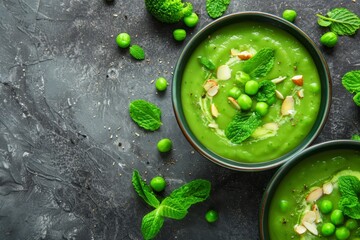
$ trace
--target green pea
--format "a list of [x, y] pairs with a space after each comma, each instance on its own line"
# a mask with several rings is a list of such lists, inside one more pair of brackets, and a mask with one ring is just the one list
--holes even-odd
[[237, 73], [236, 71], [235, 79], [241, 83], [244, 84], [248, 81], [250, 80], [250, 78], [249, 74], [246, 73], [242, 71], [238, 71]]
[[270, 97], [267, 101], [267, 104], [270, 105], [274, 104], [276, 101], [276, 96], [274, 96]]
[[154, 191], [159, 192], [163, 191], [166, 185], [166, 182], [164, 178], [160, 176], [158, 176], [154, 177], [150, 182], [150, 185]]
[[311, 92], [316, 93], [320, 92], [320, 87], [318, 83], [311, 83], [309, 86]]
[[268, 113], [269, 107], [269, 105], [265, 102], [257, 102], [255, 108], [256, 114], [257, 112], [260, 116], [264, 116]]
[[167, 87], [168, 83], [166, 79], [162, 77], [160, 77], [156, 80], [155, 85], [155, 86], [158, 91], [165, 91]]
[[254, 80], [249, 80], [251, 81], [246, 82], [245, 87], [245, 93], [249, 95], [254, 95], [258, 92], [259, 88], [259, 84], [258, 82]]
[[234, 97], [232, 98], [237, 99], [241, 94], [241, 89], [237, 87], [234, 87], [230, 89], [228, 93], [229, 98], [230, 97]]
[[319, 204], [319, 209], [321, 213], [326, 214], [330, 213], [332, 211], [333, 207], [333, 203], [329, 200], [322, 200]]
[[157, 145], [158, 151], [163, 153], [168, 152], [171, 150], [172, 146], [172, 141], [170, 139], [166, 138], [162, 139], [157, 143]]
[[186, 37], [186, 31], [183, 29], [175, 29], [173, 32], [173, 36], [176, 41], [183, 41]]
[[121, 33], [117, 35], [116, 40], [117, 45], [122, 48], [126, 48], [130, 46], [131, 40], [131, 38], [129, 34], [127, 33]]
[[205, 218], [207, 222], [212, 223], [217, 221], [218, 219], [218, 215], [217, 211], [213, 210], [208, 210], [205, 215]]
[[245, 94], [241, 94], [237, 100], [237, 101], [239, 104], [241, 109], [244, 110], [249, 110], [252, 106], [252, 100], [249, 96]]
[[324, 45], [328, 47], [334, 47], [338, 41], [338, 37], [335, 33], [331, 32], [326, 32], [328, 33], [323, 34], [320, 39], [320, 42]]
[[346, 228], [350, 229], [348, 230], [353, 230], [357, 228], [358, 227], [358, 223], [357, 220], [353, 219], [348, 219], [345, 224]]
[[330, 216], [331, 222], [336, 225], [339, 225], [343, 223], [344, 221], [344, 216], [342, 211], [338, 209], [337, 209], [333, 211]]
[[289, 208], [289, 202], [286, 200], [281, 200], [279, 203], [280, 210], [283, 212], [286, 212]]
[[296, 17], [297, 17], [297, 12], [294, 10], [288, 9], [284, 11], [283, 12], [282, 17], [286, 20], [291, 21], [289, 22], [294, 22]]
[[336, 239], [341, 240], [345, 240], [349, 238], [350, 234], [349, 228], [348, 230], [346, 227], [339, 227], [341, 228], [337, 228], [335, 232]]
[[194, 12], [190, 15], [183, 18], [185, 19], [183, 19], [186, 26], [191, 27], [195, 27], [197, 24], [199, 20], [199, 19], [198, 15]]
[[331, 223], [324, 223], [321, 228], [321, 231], [322, 235], [326, 236], [330, 236], [330, 235], [334, 234], [335, 230], [335, 225]]

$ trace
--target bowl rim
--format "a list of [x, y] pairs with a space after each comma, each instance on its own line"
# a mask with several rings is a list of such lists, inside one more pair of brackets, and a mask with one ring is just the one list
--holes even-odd
[[259, 232], [261, 240], [267, 240], [270, 238], [268, 236], [269, 232], [267, 227], [268, 225], [268, 217], [269, 209], [271, 202], [273, 196], [278, 186], [283, 179], [291, 169], [305, 159], [310, 157], [315, 154], [335, 150], [355, 150], [360, 151], [360, 141], [344, 139], [334, 140], [319, 143], [308, 148], [303, 151], [287, 162], [278, 169], [272, 177], [269, 182], [263, 194], [260, 206], [259, 215]]
[[[209, 160], [216, 164], [226, 168], [241, 171], [262, 171], [277, 167], [281, 165], [296, 155], [310, 145], [320, 133], [325, 125], [330, 111], [332, 96], [332, 83], [329, 68], [322, 53], [313, 40], [301, 29], [292, 23], [275, 15], [268, 13], [256, 11], [244, 11], [230, 14], [222, 17], [206, 25], [193, 36], [183, 49], [176, 63], [174, 70], [171, 92], [173, 109], [176, 120], [184, 136], [196, 151]], [[182, 110], [181, 97], [177, 99], [177, 92], [181, 92], [180, 87], [177, 87], [177, 82], [182, 82], [182, 75], [181, 68], [186, 62], [191, 54], [192, 50], [196, 48], [209, 34], [218, 30], [225, 24], [229, 25], [239, 23], [235, 21], [231, 22], [233, 19], [238, 20], [248, 17], [253, 21], [264, 22], [279, 28], [292, 30], [291, 36], [303, 38], [300, 40], [298, 39], [311, 55], [318, 70], [319, 76], [323, 74], [321, 81], [322, 92], [321, 97], [321, 105], [324, 105], [323, 109], [320, 107], [318, 116], [312, 128], [308, 134], [300, 144], [300, 146], [293, 149], [281, 157], [269, 161], [254, 163], [246, 163], [228, 159], [217, 154], [203, 146], [192, 133], [187, 123]], [[295, 32], [298, 36], [293, 36]], [[325, 84], [325, 89], [322, 88]], [[314, 58], [316, 56], [316, 62]]]

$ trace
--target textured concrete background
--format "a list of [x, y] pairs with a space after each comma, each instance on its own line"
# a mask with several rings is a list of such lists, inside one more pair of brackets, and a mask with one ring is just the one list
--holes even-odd
[[[141, 239], [140, 227], [142, 217], [150, 210], [135, 193], [131, 184], [131, 172], [136, 167], [146, 179], [162, 173], [169, 183], [165, 195], [184, 183], [197, 178], [209, 179], [213, 185], [210, 199], [191, 208], [185, 221], [167, 220], [157, 239], [258, 239], [258, 221], [259, 207], [263, 191], [275, 170], [255, 173], [236, 172], [222, 168], [205, 159], [193, 150], [180, 131], [173, 114], [169, 89], [163, 94], [157, 94], [151, 81], [162, 75], [171, 80], [173, 68], [185, 44], [199, 29], [212, 21], [206, 14], [205, 1], [191, 1], [200, 17], [200, 24], [194, 29], [188, 29], [189, 36], [184, 43], [177, 43], [172, 38], [172, 30], [182, 24], [168, 25], [157, 22], [145, 10], [143, 0], [115, 0], [113, 5], [101, 0], [84, 1], [78, 0], [0, 0], [0, 210], [0, 240], [61, 239]], [[333, 81], [333, 103], [328, 121], [316, 143], [334, 139], [350, 138], [352, 134], [360, 132], [360, 110], [352, 101], [352, 96], [342, 86], [340, 81], [343, 74], [350, 70], [360, 69], [360, 33], [353, 37], [341, 37], [335, 49], [326, 49], [320, 46], [318, 38], [326, 31], [317, 25], [315, 13], [325, 13], [333, 7], [346, 7], [360, 15], [360, 1], [344, 0], [340, 1], [314, 0], [291, 1], [233, 0], [226, 14], [250, 10], [263, 11], [280, 16], [284, 9], [291, 8], [298, 10], [297, 25], [307, 33], [319, 46], [329, 64]], [[163, 125], [159, 131], [150, 133], [138, 128], [129, 118], [128, 105], [131, 100], [141, 98], [155, 103], [161, 108]], [[133, 38], [133, 43], [143, 46], [146, 52], [146, 60], [139, 62], [132, 59], [126, 50], [119, 50], [113, 39], [120, 32], [128, 32]], [[173, 138], [174, 148], [170, 154], [160, 155], [156, 149], [156, 142], [163, 137]], [[204, 213], [210, 208], [217, 209], [221, 217], [216, 224], [209, 225], [204, 219]]]

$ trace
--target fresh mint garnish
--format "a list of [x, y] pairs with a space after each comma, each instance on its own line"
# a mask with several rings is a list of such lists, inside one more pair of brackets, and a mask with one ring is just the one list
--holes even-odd
[[248, 60], [244, 61], [243, 66], [243, 71], [250, 75], [251, 78], [260, 78], [265, 76], [270, 72], [274, 65], [275, 57], [275, 53], [273, 49], [269, 48], [264, 48], [257, 52], [253, 57]]
[[155, 105], [149, 102], [139, 99], [141, 100], [135, 100], [131, 102], [129, 108], [130, 116], [134, 122], [135, 122], [141, 127], [147, 130], [152, 131], [159, 129], [162, 124], [161, 119], [161, 110]]
[[130, 55], [134, 58], [138, 60], [144, 60], [145, 58], [145, 53], [142, 47], [141, 47], [137, 45], [132, 45], [129, 49]]
[[208, 15], [212, 18], [217, 18], [223, 15], [224, 13], [227, 9], [229, 4], [230, 4], [230, 0], [206, 0], [206, 8]]
[[342, 85], [351, 93], [355, 93], [355, 97], [354, 95], [353, 100], [354, 101], [356, 105], [360, 107], [360, 70], [356, 70], [346, 73], [342, 78]]
[[179, 220], [183, 219], [187, 214], [189, 209], [192, 205], [206, 200], [209, 196], [211, 188], [211, 185], [209, 181], [200, 179], [192, 181], [175, 190], [167, 197], [163, 199], [161, 204], [149, 187], [141, 177], [138, 171], [134, 169], [132, 181], [135, 190], [144, 201], [155, 208], [154, 210], [144, 216], [142, 222], [141, 231], [144, 239], [153, 239], [159, 232], [163, 225], [165, 218], [169, 218]]
[[335, 8], [333, 9], [327, 13], [327, 17], [320, 14], [317, 14], [318, 18], [318, 24], [321, 26], [325, 26], [325, 27], [329, 26], [331, 31], [339, 35], [352, 35], [356, 33], [356, 32], [360, 27], [360, 18], [354, 13], [345, 8]]
[[266, 80], [259, 82], [259, 89], [255, 97], [258, 102], [266, 102], [275, 96], [276, 85], [272, 81]]
[[206, 68], [209, 70], [215, 70], [216, 67], [213, 62], [206, 57], [202, 56], [201, 56], [198, 58], [200, 63]]
[[351, 139], [353, 140], [360, 141], [360, 135], [359, 134], [355, 134], [353, 135], [352, 135]]
[[135, 190], [142, 199], [149, 205], [155, 208], [157, 208], [160, 204], [159, 200], [157, 198], [151, 189], [141, 177], [138, 171], [136, 170], [134, 171], [133, 172], [132, 179], [132, 183], [133, 185]]
[[360, 203], [359, 199], [360, 191], [360, 181], [357, 177], [353, 176], [342, 176], [338, 178], [338, 183], [340, 194], [341, 192], [341, 197], [339, 203], [339, 207], [343, 212], [343, 213], [351, 218], [356, 219], [360, 219]]
[[244, 115], [238, 112], [225, 130], [225, 134], [228, 139], [233, 143], [235, 144], [239, 144], [251, 136], [252, 134], [261, 124], [262, 123], [261, 118], [258, 114], [254, 113], [250, 115]]

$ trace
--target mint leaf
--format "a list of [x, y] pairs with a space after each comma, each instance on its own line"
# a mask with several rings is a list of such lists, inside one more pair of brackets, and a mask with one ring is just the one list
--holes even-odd
[[211, 188], [211, 184], [210, 182], [206, 180], [198, 179], [199, 180], [194, 180], [173, 191], [170, 195], [169, 197], [177, 200], [184, 208], [185, 209], [187, 209], [192, 205], [196, 203], [201, 202], [207, 199], [210, 193]]
[[230, 0], [206, 0], [206, 8], [208, 15], [212, 18], [217, 18], [223, 15], [224, 13], [227, 9], [229, 4], [230, 4]]
[[342, 78], [342, 85], [351, 93], [360, 92], [360, 70], [354, 70], [356, 71], [351, 71], [346, 73]]
[[354, 101], [356, 105], [360, 107], [360, 92], [359, 92], [353, 97], [353, 101]]
[[162, 125], [161, 118], [161, 110], [155, 105], [151, 103], [144, 100], [135, 100], [130, 103], [129, 109], [130, 115], [130, 116], [134, 122], [135, 122], [141, 127], [147, 130], [154, 131], [158, 129]]
[[357, 177], [353, 176], [342, 176], [338, 178], [338, 183], [340, 194], [341, 192], [341, 197], [339, 203], [339, 209], [343, 211], [345, 215], [349, 216], [351, 218], [356, 219], [360, 219], [360, 204], [359, 200], [360, 188], [360, 181]]
[[159, 213], [161, 216], [178, 220], [184, 219], [183, 218], [187, 215], [188, 211], [182, 205], [181, 201], [175, 198], [167, 197], [162, 201], [160, 206], [159, 209]]
[[135, 190], [142, 199], [149, 205], [155, 208], [157, 208], [160, 204], [159, 200], [157, 198], [149, 186], [143, 180], [137, 170], [134, 170], [133, 172], [132, 179], [132, 183]]
[[275, 97], [276, 91], [275, 93], [276, 87], [276, 86], [274, 82], [268, 80], [264, 80], [259, 83], [259, 89], [255, 97], [258, 102], [266, 102], [274, 97]]
[[132, 45], [129, 49], [130, 55], [134, 58], [138, 60], [144, 60], [145, 58], [145, 54], [144, 49], [137, 45]]
[[209, 70], [215, 70], [216, 67], [212, 61], [207, 58], [203, 56], [198, 57], [199, 60], [202, 65]]
[[228, 139], [233, 143], [235, 144], [239, 144], [251, 136], [254, 131], [261, 125], [261, 117], [255, 113], [251, 114], [250, 116], [248, 115], [243, 115], [240, 113], [236, 115], [225, 130], [225, 134]]
[[327, 17], [319, 14], [316, 15], [322, 20], [318, 20], [319, 25], [322, 26], [326, 23], [330, 22], [332, 23], [327, 26], [330, 26], [330, 30], [335, 33], [339, 35], [352, 35], [356, 33], [356, 32], [360, 27], [360, 18], [354, 13], [345, 8], [334, 8], [329, 12], [327, 13]]
[[243, 71], [250, 75], [250, 77], [254, 78], [258, 78], [266, 76], [271, 70], [273, 68], [275, 59], [274, 53], [275, 54], [274, 50], [270, 48], [266, 48], [262, 49], [258, 52], [251, 58], [243, 63]]
[[154, 238], [158, 233], [162, 227], [164, 222], [164, 217], [160, 215], [160, 213], [159, 209], [156, 209], [151, 212], [145, 215], [142, 220], [141, 231], [143, 236], [145, 240], [149, 240]]
[[318, 22], [319, 25], [323, 27], [327, 27], [331, 25], [332, 23], [333, 22], [329, 21], [323, 19], [319, 17], [317, 22]]

